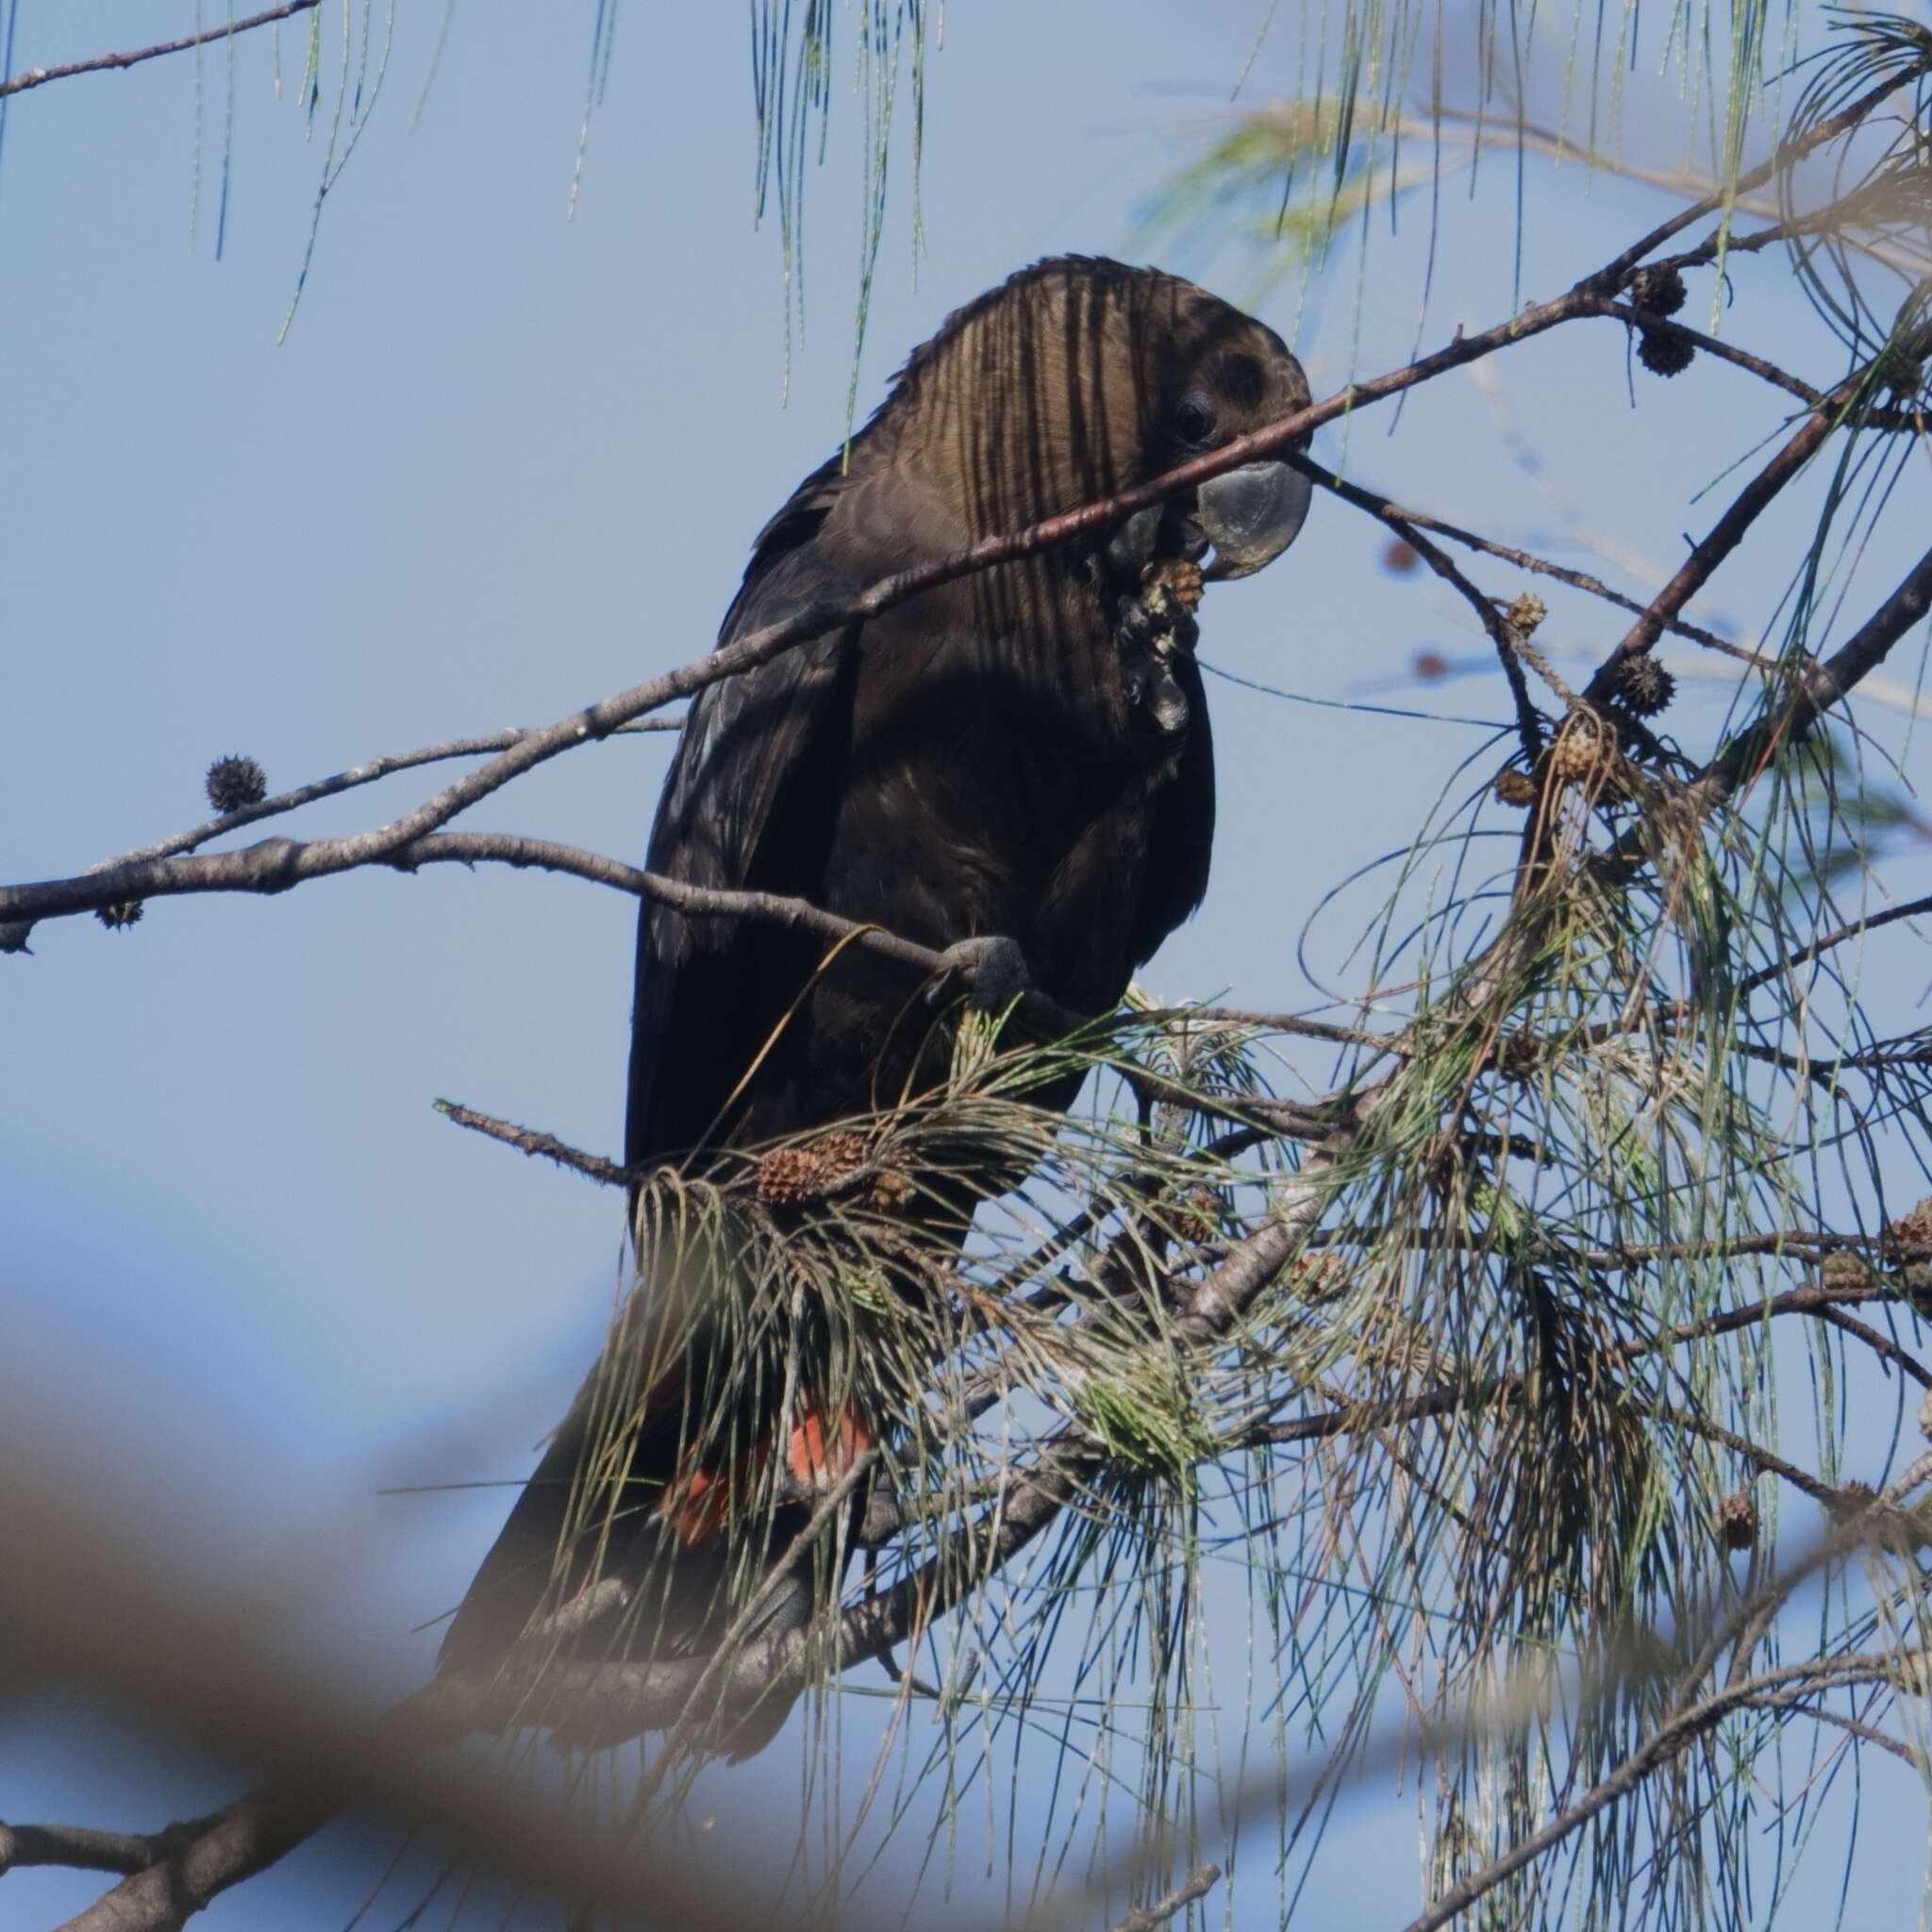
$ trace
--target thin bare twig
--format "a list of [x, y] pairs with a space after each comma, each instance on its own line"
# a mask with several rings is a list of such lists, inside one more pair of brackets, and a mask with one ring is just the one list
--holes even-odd
[[[1407, 1397], [1352, 1404], [1327, 1412], [1263, 1424], [1250, 1431], [1233, 1447], [1255, 1448], [1324, 1441], [1344, 1434], [1434, 1418], [1521, 1398], [1524, 1378], [1513, 1375], [1462, 1384], [1447, 1384]], [[1607, 1359], [1623, 1365], [1657, 1350], [1755, 1326], [1785, 1314], [1836, 1317], [1840, 1305], [1892, 1299], [1879, 1285], [1837, 1289], [1807, 1284], [1767, 1299], [1616, 1345], [1606, 1351]], [[1932, 1388], [1932, 1374], [1888, 1339], [1859, 1323], [1859, 1337], [1924, 1385]], [[1701, 1421], [1673, 1410], [1665, 1419], [1709, 1433]], [[1763, 1454], [1737, 1438], [1729, 1445], [1757, 1457]], [[1801, 1489], [1816, 1482], [1799, 1472], [1793, 1476]], [[1772, 1242], [1789, 1242], [1790, 1237], [1763, 1237], [1767, 1253]]]
[[1222, 1877], [1221, 1868], [1212, 1863], [1202, 1863], [1183, 1884], [1158, 1901], [1131, 1911], [1111, 1928], [1109, 1932], [1154, 1932], [1208, 1893]]
[[[525, 729], [515, 727], [500, 732], [457, 740], [368, 759], [344, 771], [235, 810], [153, 843], [108, 858], [89, 869], [91, 873], [190, 852], [209, 841], [248, 825], [377, 781], [393, 774], [436, 762], [491, 755], [509, 749], [528, 734]], [[677, 732], [682, 729], [682, 717], [641, 719], [610, 735]]]
[[1797, 1692], [1778, 1692], [1754, 1696], [1742, 1701], [1745, 1707], [1791, 1711], [1842, 1730], [1862, 1740], [1882, 1748], [1917, 1770], [1922, 1769], [1920, 1757], [1904, 1743], [1873, 1726], [1840, 1713], [1821, 1707]]
[[1932, 894], [1858, 920], [1810, 941], [1775, 964], [1759, 969], [1740, 982], [1740, 992], [1747, 992], [1822, 956], [1825, 951], [1893, 923], [1932, 913]]
[[1884, 659], [1905, 634], [1932, 612], [1932, 550], [1928, 550], [1864, 625], [1830, 658], [1806, 667], [1794, 679], [1797, 688], [1786, 698], [1768, 703], [1754, 722], [1732, 741], [1690, 787], [1695, 803], [1704, 807], [1728, 797], [1753, 781], [1783, 741], [1803, 734]]
[[[1824, 118], [1797, 138], [1783, 140], [1770, 158], [1738, 176], [1726, 189], [1709, 193], [1664, 221], [1578, 286], [1613, 293], [1634, 268], [1667, 242], [1699, 221], [1721, 212], [1738, 197], [1774, 178], [1826, 142], [1860, 125], [1881, 105], [1909, 81], [1894, 74], [1867, 91], [1836, 114]], [[1700, 260], [1714, 259], [1721, 242], [1714, 237]]]
[[260, 26], [279, 22], [314, 8], [321, 0], [286, 0], [286, 4], [175, 40], [128, 51], [95, 57], [54, 67], [26, 70], [17, 75], [0, 79], [0, 98], [85, 73], [125, 69], [147, 60], [227, 39]]
[[1661, 314], [1605, 298], [1594, 312], [1607, 319], [1620, 320], [1632, 328], [1653, 332], [1690, 344], [1715, 358], [1729, 362], [1803, 402], [1808, 408], [1820, 407], [1824, 392], [1762, 357]]
[[443, 1098], [433, 1103], [435, 1110], [458, 1124], [510, 1145], [528, 1156], [547, 1158], [603, 1185], [627, 1187], [640, 1177], [637, 1174], [607, 1159], [574, 1148], [546, 1132], [522, 1127]]
[[1879, 1358], [1899, 1368], [1902, 1373], [1926, 1390], [1932, 1390], [1932, 1372], [1891, 1339], [1826, 1302], [1821, 1302], [1813, 1310], [1820, 1320], [1862, 1342]]
[[1824, 396], [1777, 453], [1756, 474], [1600, 665], [1586, 687], [1585, 696], [1594, 703], [1607, 699], [1616, 689], [1625, 660], [1650, 650], [1665, 628], [1742, 540], [1775, 496], [1795, 477], [1830, 433], [1864, 378], [1862, 371]]
[[[1844, 1306], [1907, 1299], [1876, 1285], [1838, 1288], [1808, 1284], [1778, 1293], [1760, 1304], [1744, 1306], [1696, 1321], [1680, 1324], [1646, 1341], [1625, 1344], [1613, 1351], [1618, 1358], [1626, 1360], [1657, 1348], [1735, 1332], [1787, 1314], [1815, 1315], [1841, 1325], [1848, 1319], [1840, 1312]], [[1859, 1338], [1883, 1353], [1895, 1352], [1907, 1373], [1932, 1388], [1932, 1374], [1885, 1337], [1858, 1323]]]
[[1393, 529], [1435, 574], [1450, 584], [1470, 607], [1494, 646], [1515, 706], [1519, 742], [1525, 760], [1534, 765], [1543, 749], [1543, 723], [1530, 695], [1523, 668], [1525, 641], [1520, 629], [1498, 608], [1497, 602], [1468, 579], [1446, 553], [1421, 534], [1420, 529], [1387, 499], [1347, 482], [1307, 457], [1297, 457], [1296, 464], [1324, 487]]
[[1843, 1493], [1767, 1447], [1704, 1416], [1670, 1405], [1633, 1399], [1628, 1405], [1634, 1414], [1644, 1415], [1725, 1447], [1761, 1472], [1776, 1475], [1828, 1509], [1843, 1505]]
[[[1598, 577], [1496, 541], [1355, 485], [1364, 500], [1360, 506], [1380, 516], [1383, 510], [1408, 525], [1429, 531], [1534, 574], [1544, 575], [1609, 603], [1632, 614], [1642, 614], [1645, 605], [1611, 588]], [[1772, 661], [1703, 627], [1673, 617], [1664, 628], [1707, 648], [1763, 669]]]

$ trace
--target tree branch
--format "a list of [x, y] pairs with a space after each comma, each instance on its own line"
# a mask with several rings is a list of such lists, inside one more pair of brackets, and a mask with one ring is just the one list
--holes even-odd
[[1774, 965], [1765, 967], [1746, 976], [1739, 985], [1740, 992], [1749, 992], [1790, 971], [1812, 961], [1826, 951], [1885, 925], [1932, 912], [1932, 894], [1861, 919], [1823, 936], [1793, 952]]
[[1693, 804], [1704, 809], [1750, 786], [1783, 741], [1804, 733], [1878, 665], [1904, 635], [1932, 610], [1932, 550], [1928, 550], [1868, 621], [1830, 658], [1809, 665], [1796, 677], [1797, 690], [1786, 699], [1768, 702], [1753, 724], [1738, 735], [1690, 787]]
[[1888, 1336], [1848, 1315], [1826, 1300], [1820, 1300], [1811, 1310], [1824, 1323], [1862, 1342], [1882, 1360], [1896, 1366], [1906, 1375], [1925, 1389], [1932, 1390], [1932, 1373], [1911, 1354]]
[[1690, 344], [1714, 358], [1742, 369], [1813, 408], [1821, 406], [1824, 393], [1766, 358], [1671, 318], [1605, 297], [1593, 312], [1607, 319], [1620, 320], [1629, 327], [1657, 333]]
[[1207, 1005], [1135, 1010], [1130, 1017], [1143, 1024], [1191, 1023], [1255, 1029], [1313, 1039], [1340, 1044], [1356, 1044], [1377, 1049], [1392, 1046], [1392, 1037], [1313, 1020], [1298, 1015], [1237, 1008], [1217, 1005]]
[[[495, 863], [557, 872], [661, 903], [693, 917], [741, 918], [816, 934], [830, 942], [848, 942], [931, 978], [961, 970], [948, 955], [794, 897], [762, 891], [703, 888], [578, 848], [511, 833], [430, 833], [381, 854], [343, 858], [371, 835], [304, 841], [274, 838], [236, 851], [130, 861], [60, 880], [0, 890], [0, 919], [27, 908], [35, 917], [81, 912], [130, 900], [222, 891], [276, 894], [302, 881], [373, 864], [408, 873], [435, 863]], [[1246, 1125], [1262, 1123], [1273, 1132], [1302, 1138], [1327, 1132], [1331, 1124], [1318, 1110], [1289, 1101], [1205, 1094], [1143, 1068], [1116, 1064], [1116, 1070], [1138, 1091]], [[1020, 1015], [1051, 1037], [1064, 1038], [1106, 1026], [1106, 1016], [1082, 1014], [1061, 1005], [1039, 988], [1029, 986], [1021, 996]], [[1138, 1024], [1142, 1016], [1128, 1010], [1118, 1016], [1122, 1025]]]
[[[1725, 190], [1707, 195], [1663, 222], [1582, 284], [1603, 293], [1619, 289], [1629, 273], [1666, 242], [1706, 217], [1720, 213], [1739, 196], [1767, 182], [1828, 142], [1858, 126], [1888, 99], [1908, 83], [1909, 76], [1891, 75], [1860, 95], [1838, 113], [1820, 122], [1798, 138], [1782, 141], [1770, 158], [1738, 176]], [[1714, 259], [1721, 244], [1716, 238], [1690, 254], [1700, 262]]]
[[640, 1177], [637, 1174], [605, 1158], [572, 1147], [546, 1132], [522, 1127], [442, 1098], [433, 1103], [435, 1110], [456, 1124], [509, 1145], [529, 1156], [544, 1158], [606, 1186], [627, 1187]]
[[183, 1833], [197, 1828], [192, 1825], [177, 1825], [152, 1836], [115, 1833], [76, 1826], [0, 1824], [0, 1877], [15, 1868], [53, 1866], [130, 1874], [143, 1870], [170, 1853]]
[[96, 57], [49, 68], [31, 69], [0, 81], [0, 98], [85, 73], [125, 69], [147, 60], [225, 40], [263, 25], [276, 23], [315, 8], [321, 0], [288, 0], [283, 4], [250, 16], [171, 41], [139, 49]]
[[[1477, 1382], [1443, 1385], [1407, 1397], [1356, 1403], [1317, 1415], [1297, 1417], [1260, 1425], [1229, 1446], [1249, 1449], [1325, 1441], [1341, 1435], [1458, 1413], [1521, 1397], [1524, 1382], [1519, 1374]], [[1786, 1314], [1807, 1314], [1845, 1324], [1840, 1305], [1888, 1299], [1879, 1286], [1835, 1289], [1807, 1284], [1767, 1299], [1616, 1345], [1605, 1351], [1608, 1359], [1622, 1365], [1659, 1350], [1747, 1328]], [[1932, 1374], [1882, 1335], [1861, 1324], [1851, 1323], [1858, 1337], [1924, 1385], [1932, 1388]], [[1728, 1445], [1781, 1474], [1789, 1469], [1744, 1439], [1724, 1437]], [[1657, 1411], [1674, 1424], [1709, 1435], [1718, 1427], [1680, 1410]], [[1790, 1480], [1811, 1494], [1829, 1489], [1800, 1471], [1790, 1470]]]
[[1879, 1747], [1896, 1757], [1918, 1772], [1923, 1769], [1918, 1755], [1899, 1740], [1870, 1725], [1838, 1712], [1827, 1710], [1807, 1701], [1801, 1693], [1780, 1692], [1753, 1696], [1743, 1701], [1745, 1707], [1794, 1712], [1843, 1730], [1856, 1738]]
[[[1646, 607], [1591, 575], [1485, 537], [1436, 516], [1395, 502], [1356, 484], [1337, 491], [1385, 522], [1391, 516], [1407, 525], [1434, 532], [1464, 546], [1496, 558], [1536, 575], [1545, 575], [1609, 603], [1632, 614], [1642, 614]], [[1707, 648], [1761, 668], [1774, 661], [1680, 618], [1672, 618], [1664, 628]]]
[[[509, 749], [529, 734], [525, 728], [514, 727], [501, 732], [450, 741], [398, 754], [383, 755], [329, 776], [241, 808], [149, 845], [103, 861], [89, 869], [92, 873], [192, 851], [215, 838], [408, 770], [441, 761], [491, 755]], [[612, 735], [677, 732], [684, 721], [680, 718], [645, 718], [619, 727]]]
[[1525, 759], [1534, 766], [1543, 748], [1542, 722], [1530, 696], [1523, 668], [1524, 641], [1519, 629], [1497, 607], [1496, 601], [1474, 584], [1441, 548], [1423, 536], [1416, 525], [1386, 499], [1346, 482], [1308, 458], [1300, 457], [1295, 463], [1321, 485], [1397, 532], [1415, 553], [1468, 604], [1493, 644], [1515, 705], [1519, 742]]
[[1202, 1863], [1182, 1885], [1154, 1903], [1131, 1911], [1112, 1928], [1109, 1932], [1154, 1932], [1208, 1892], [1222, 1877], [1221, 1868], [1211, 1863]]
[[1890, 1657], [1848, 1657], [1781, 1668], [1722, 1688], [1664, 1724], [1608, 1775], [1570, 1807], [1495, 1860], [1438, 1897], [1405, 1931], [1436, 1932], [1507, 1878], [1550, 1849], [1612, 1804], [1620, 1800], [1732, 1711], [1798, 1682], [1810, 1689], [1889, 1680], [1897, 1661]]
[[1725, 1447], [1764, 1474], [1775, 1474], [1829, 1510], [1841, 1507], [1845, 1500], [1843, 1491], [1805, 1471], [1758, 1442], [1696, 1413], [1667, 1404], [1633, 1399], [1631, 1410]]
[[1864, 377], [1862, 370], [1824, 396], [1774, 457], [1753, 477], [1598, 668], [1584, 691], [1586, 698], [1595, 703], [1607, 699], [1617, 688], [1622, 666], [1627, 659], [1650, 650], [1668, 625], [1737, 546], [1763, 511], [1824, 442]]

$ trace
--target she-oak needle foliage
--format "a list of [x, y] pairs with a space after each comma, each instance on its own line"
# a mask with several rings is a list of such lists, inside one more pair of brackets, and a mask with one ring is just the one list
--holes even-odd
[[[1846, 1468], [1849, 1410], [1882, 1393], [1905, 1440], [1926, 1373], [1911, 1351], [1932, 1276], [1932, 1202], [1914, 1207], [1932, 1099], [1932, 1042], [1870, 1010], [1858, 974], [1886, 916], [1873, 842], [1865, 746], [1822, 721], [1924, 616], [1932, 555], [1878, 608], [1857, 570], [1880, 534], [1923, 519], [1932, 319], [1932, 30], [1909, 18], [1847, 12], [1817, 46], [1802, 8], [1672, 14], [1662, 50], [1703, 120], [1712, 169], [1641, 170], [1618, 155], [1618, 102], [1638, 41], [1635, 12], [1472, 9], [1462, 104], [1443, 92], [1440, 17], [1409, 0], [1365, 0], [1300, 15], [1301, 89], [1243, 114], [1150, 210], [1158, 233], [1207, 250], [1257, 241], [1263, 281], [1317, 269], [1458, 171], [1522, 189], [1526, 159], [1639, 175], [1696, 211], [1574, 290], [1557, 324], [1613, 315], [1649, 375], [1703, 374], [1726, 345], [1676, 321], [1685, 274], [1730, 277], [1748, 323], [1747, 262], [1784, 260], [1846, 355], [1817, 389], [1770, 366], [1762, 447], [1697, 456], [1746, 528], [1795, 472], [1819, 482], [1817, 523], [1753, 649], [1731, 647], [1732, 713], [1718, 741], [1689, 750], [1665, 736], [1652, 649], [1729, 551], [1700, 542], [1684, 593], [1660, 592], [1579, 696], [1537, 650], [1541, 606], [1477, 592], [1425, 533], [1518, 561], [1521, 554], [1354, 493], [1476, 608], [1517, 694], [1518, 726], [1455, 774], [1412, 845], [1366, 875], [1383, 896], [1351, 948], [1326, 1076], [1291, 1104], [1276, 1097], [1295, 1021], [1136, 997], [1085, 1035], [1045, 1045], [1019, 1012], [958, 1014], [949, 1079], [931, 1093], [824, 1134], [641, 1178], [633, 1201], [636, 1279], [588, 1398], [605, 1465], [573, 1500], [581, 1531], [616, 1536], [635, 1405], [692, 1320], [732, 1324], [686, 1424], [696, 1459], [770, 1486], [754, 1525], [807, 1492], [822, 1614], [787, 1667], [811, 1686], [814, 1765], [837, 1758], [841, 1672], [884, 1656], [921, 1730], [897, 1785], [818, 1786], [828, 1899], [859, 1875], [864, 1829], [963, 1814], [1022, 1737], [1058, 1750], [1033, 1892], [1077, 1870], [1153, 1896], [1271, 1818], [1291, 1907], [1345, 1780], [1396, 1759], [1420, 1781], [1426, 1927], [1761, 1924], [1835, 1781], [1874, 1749], [1925, 1769], [1924, 1468]], [[803, 190], [833, 95], [833, 33], [850, 33], [867, 145], [858, 325], [878, 257], [902, 63], [918, 158], [929, 8], [758, 1], [752, 16], [758, 196], [779, 215], [789, 320], [801, 314]], [[843, 1487], [714, 1435], [729, 1418], [855, 1412], [877, 1436]], [[626, 1817], [675, 1807], [732, 1691], [727, 1652], [619, 1797]], [[598, 1749], [636, 1733], [532, 1669], [502, 1750], [528, 1769], [534, 1731]], [[760, 1591], [786, 1554], [748, 1530], [729, 1552], [735, 1646], [763, 1641]], [[1093, 1071], [1092, 1105], [1071, 1122], [1028, 1098], [1076, 1067]], [[1541, 59], [1585, 125], [1536, 123], [1524, 106]], [[341, 52], [344, 162], [366, 111], [349, 36]], [[605, 97], [615, 10], [598, 8], [587, 111]], [[558, 1568], [548, 1642], [569, 1657], [572, 1576]], [[316, 16], [301, 92], [314, 115], [329, 55]]]

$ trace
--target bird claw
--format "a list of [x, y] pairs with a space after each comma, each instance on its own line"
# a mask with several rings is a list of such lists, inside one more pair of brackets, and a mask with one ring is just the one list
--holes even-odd
[[1015, 941], [1000, 935], [961, 940], [941, 954], [939, 976], [927, 994], [928, 1004], [939, 1005], [949, 992], [956, 978], [965, 981], [972, 1003], [983, 1012], [1000, 1012], [1031, 987], [1031, 977], [1024, 953]]
[[894, 1541], [904, 1528], [906, 1520], [897, 1496], [890, 1482], [881, 1472], [874, 1471], [866, 1487], [863, 1505], [852, 1532], [852, 1541], [863, 1549], [880, 1549]]

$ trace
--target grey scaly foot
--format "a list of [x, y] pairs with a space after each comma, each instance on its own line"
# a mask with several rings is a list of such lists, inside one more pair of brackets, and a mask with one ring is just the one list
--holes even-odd
[[984, 1012], [999, 1012], [1033, 984], [1025, 958], [1017, 942], [1004, 936], [974, 937], [956, 942], [941, 954], [939, 976], [927, 994], [928, 1003], [938, 1005], [949, 993], [956, 978], [964, 980], [974, 1005]]

